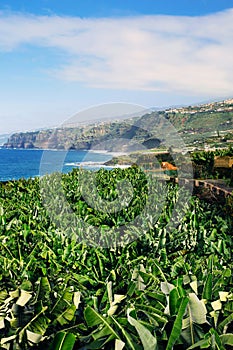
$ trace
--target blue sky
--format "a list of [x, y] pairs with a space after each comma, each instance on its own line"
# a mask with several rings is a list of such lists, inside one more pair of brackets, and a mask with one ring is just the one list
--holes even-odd
[[123, 0], [96, 0], [68, 0], [64, 1], [60, 0], [39, 0], [35, 1], [31, 0], [24, 0], [6, 1], [2, 0], [1, 8], [7, 10], [46, 15], [47, 14], [51, 14], [86, 17], [124, 16], [133, 15], [140, 15], [144, 14], [148, 15], [153, 14], [178, 15], [184, 15], [197, 16], [205, 14], [217, 12], [232, 7], [233, 2], [230, 0], [178, 0]]
[[23, 130], [30, 130], [58, 125], [79, 111], [99, 104], [115, 102], [138, 104], [147, 107], [189, 104], [233, 96], [233, 0], [178, 0], [162, 1], [158, 0], [114, 1], [92, 0], [80, 1], [44, 0], [6, 1], [2, 0], [0, 6], [0, 134]]

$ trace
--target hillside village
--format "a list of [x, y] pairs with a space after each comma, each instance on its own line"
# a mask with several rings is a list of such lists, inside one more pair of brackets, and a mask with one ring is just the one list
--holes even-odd
[[201, 104], [196, 106], [192, 106], [176, 108], [170, 108], [165, 110], [165, 112], [170, 113], [192, 114], [194, 114], [200, 112], [229, 112], [233, 111], [233, 99], [228, 99], [218, 102], [213, 102], [205, 104]]

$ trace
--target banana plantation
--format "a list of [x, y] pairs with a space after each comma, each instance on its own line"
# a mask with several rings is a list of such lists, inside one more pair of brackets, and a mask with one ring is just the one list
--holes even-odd
[[[160, 181], [143, 173], [137, 166], [125, 169], [97, 170], [94, 181], [88, 170], [75, 169], [68, 174], [54, 174], [44, 177], [43, 181], [38, 178], [0, 183], [0, 349], [13, 350], [45, 349], [54, 350], [96, 349], [119, 350], [150, 350], [213, 349], [220, 350], [233, 348], [233, 242], [232, 197], [223, 204], [206, 202], [175, 184]], [[118, 201], [122, 181], [126, 180], [124, 194]]]

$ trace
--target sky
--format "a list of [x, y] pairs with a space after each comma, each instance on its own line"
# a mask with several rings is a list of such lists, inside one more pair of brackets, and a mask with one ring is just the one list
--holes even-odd
[[23, 0], [6, 1], [2, 0], [0, 4], [0, 134], [58, 126], [74, 115], [94, 106], [112, 103], [120, 103], [138, 105], [148, 108], [155, 107], [160, 108], [177, 105], [187, 105], [233, 97], [233, 0], [107, 0]]

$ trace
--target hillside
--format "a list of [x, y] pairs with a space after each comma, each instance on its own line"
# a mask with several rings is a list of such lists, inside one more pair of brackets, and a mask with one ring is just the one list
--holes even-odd
[[186, 142], [187, 143], [202, 143], [209, 140], [213, 142], [220, 141], [226, 142], [229, 141], [230, 143], [233, 138], [232, 132], [233, 128], [233, 99], [229, 99], [218, 102], [214, 102], [200, 105], [181, 108], [177, 108], [165, 110], [165, 113], [170, 121], [175, 127]]
[[101, 143], [102, 148], [106, 148], [111, 151], [118, 151], [119, 145], [111, 145], [111, 140], [116, 139], [123, 139], [127, 140], [127, 151], [135, 150], [140, 144], [147, 148], [154, 148], [163, 145], [163, 132], [160, 121], [161, 117], [169, 120], [187, 144], [192, 145], [202, 145], [206, 141], [214, 144], [224, 142], [232, 143], [233, 139], [232, 131], [233, 129], [233, 99], [224, 100], [224, 101], [179, 108], [172, 108], [157, 112], [148, 113], [139, 118], [133, 118], [125, 120], [102, 122], [97, 124], [75, 127], [51, 129], [39, 131], [13, 134], [3, 146], [7, 148], [39, 148], [43, 149], [47, 148], [56, 149], [83, 149], [98, 148]]
[[[142, 145], [147, 148], [158, 147], [161, 142], [157, 139], [153, 138], [153, 134], [149, 132], [142, 127], [141, 122], [137, 123], [135, 118], [135, 120], [115, 122], [107, 122], [96, 125], [91, 125], [74, 128], [61, 128], [39, 131], [13, 134], [4, 145], [5, 148], [20, 148], [63, 149], [102, 149], [106, 149], [110, 151], [119, 151], [119, 146], [122, 150], [131, 151], [136, 149]], [[117, 143], [112, 143], [113, 138], [119, 140]], [[154, 118], [150, 117], [149, 123], [153, 122]]]

